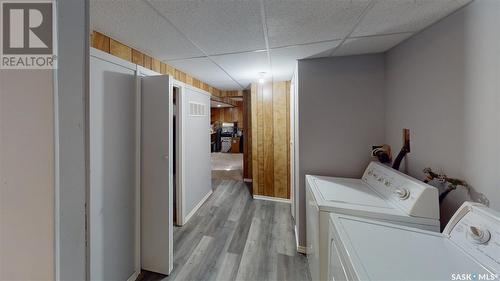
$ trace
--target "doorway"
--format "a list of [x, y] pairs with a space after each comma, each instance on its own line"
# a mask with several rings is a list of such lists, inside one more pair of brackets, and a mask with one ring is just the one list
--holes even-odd
[[246, 139], [246, 131], [243, 110], [244, 106], [243, 91], [232, 91], [225, 93], [225, 97], [211, 97], [211, 127], [210, 131], [211, 145], [211, 158], [212, 180], [232, 180], [243, 181], [244, 177], [244, 146]]

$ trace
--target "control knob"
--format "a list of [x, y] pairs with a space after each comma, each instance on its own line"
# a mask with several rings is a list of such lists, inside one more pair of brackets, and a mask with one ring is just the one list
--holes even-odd
[[393, 192], [399, 199], [404, 200], [408, 198], [410, 194], [410, 193], [407, 189], [403, 188], [398, 188], [393, 191]]

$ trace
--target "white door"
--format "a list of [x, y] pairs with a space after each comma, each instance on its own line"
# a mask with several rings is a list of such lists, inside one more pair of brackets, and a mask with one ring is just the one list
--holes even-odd
[[173, 141], [173, 112], [172, 85], [168, 76], [151, 76], [142, 78], [141, 85], [142, 108], [141, 141], [142, 150], [141, 171], [141, 263], [143, 269], [163, 274], [169, 274], [173, 267]]
[[89, 120], [90, 169], [89, 236], [90, 266], [90, 280], [125, 280], [132, 279], [139, 274], [135, 265], [136, 253], [136, 222], [135, 218], [136, 188], [136, 142], [136, 81], [134, 70], [93, 56], [90, 59], [90, 83]]

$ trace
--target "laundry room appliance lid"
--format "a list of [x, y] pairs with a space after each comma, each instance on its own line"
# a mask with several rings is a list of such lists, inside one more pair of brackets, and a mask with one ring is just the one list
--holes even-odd
[[454, 277], [478, 276], [497, 279], [482, 279], [486, 280], [498, 280], [500, 271], [500, 214], [479, 204], [465, 202], [448, 224], [443, 234], [387, 223], [345, 215], [331, 214], [330, 218], [332, 225], [333, 236], [342, 261], [354, 279], [364, 280], [450, 280]]
[[331, 212], [340, 212], [348, 214], [361, 215], [357, 213], [351, 213], [349, 211], [370, 212], [396, 216], [420, 218], [430, 220], [437, 222], [439, 219], [439, 213], [438, 190], [434, 187], [404, 174], [378, 162], [371, 162], [367, 167], [361, 179], [357, 179], [317, 176], [306, 175], [306, 179], [310, 185], [320, 210]]

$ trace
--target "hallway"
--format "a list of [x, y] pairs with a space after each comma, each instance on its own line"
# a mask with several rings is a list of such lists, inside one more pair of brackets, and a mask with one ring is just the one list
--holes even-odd
[[226, 180], [213, 180], [213, 184], [216, 188], [211, 196], [190, 221], [181, 228], [177, 226], [174, 231], [174, 269], [169, 277], [144, 271], [139, 279], [144, 281], [163, 280], [270, 280], [310, 280], [306, 256], [296, 252], [292, 220], [290, 213], [290, 206], [285, 203], [279, 203], [252, 199], [247, 185], [240, 181]]

